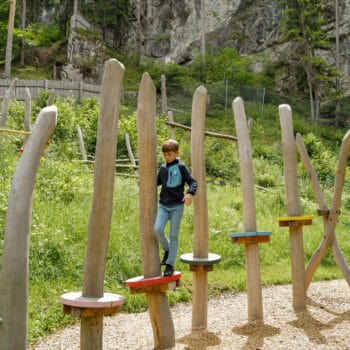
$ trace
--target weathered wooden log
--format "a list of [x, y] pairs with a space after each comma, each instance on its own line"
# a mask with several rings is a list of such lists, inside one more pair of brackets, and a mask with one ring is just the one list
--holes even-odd
[[4, 239], [2, 267], [0, 275], [0, 348], [3, 350], [26, 349], [28, 301], [28, 281], [29, 247], [32, 207], [33, 194], [36, 174], [38, 169], [41, 157], [47, 141], [56, 127], [57, 109], [54, 105], [43, 109], [33, 127], [32, 133], [28, 139], [25, 149], [20, 159], [13, 179], [9, 197]]
[[[156, 91], [153, 82], [148, 73], [144, 73], [140, 84], [137, 111], [138, 150], [139, 162], [139, 219], [142, 261], [143, 274], [145, 278], [150, 278], [160, 276], [161, 274], [159, 252], [159, 246], [153, 231], [156, 216], [157, 206], [157, 188], [156, 184], [157, 170], [156, 150], [157, 146], [156, 123], [155, 124], [156, 110]], [[154, 344], [154, 349], [166, 349], [175, 346], [175, 335], [173, 322], [165, 291], [158, 293], [147, 293], [146, 296], [150, 318], [153, 330]]]
[[[301, 211], [298, 191], [297, 174], [297, 165], [296, 148], [293, 130], [292, 115], [291, 109], [289, 105], [280, 105], [279, 110], [282, 138], [282, 144], [284, 167], [284, 172], [286, 188], [286, 195], [288, 216], [301, 216]], [[302, 310], [306, 308], [306, 296], [305, 271], [303, 237], [303, 225], [289, 225], [290, 241], [291, 265], [293, 297], [293, 308], [296, 310]]]
[[[191, 150], [191, 163], [193, 176], [196, 180], [198, 185], [198, 190], [193, 199], [194, 211], [194, 235], [193, 258], [208, 258], [208, 240], [209, 236], [208, 223], [208, 210], [206, 184], [204, 141], [206, 105], [207, 90], [202, 85], [196, 89], [193, 97], [192, 108], [192, 113]], [[202, 267], [192, 273], [193, 279], [193, 291], [192, 330], [207, 330], [207, 314], [208, 290], [207, 271]]]
[[[245, 113], [243, 100], [238, 96], [233, 102], [233, 110], [237, 136], [238, 138], [238, 145], [240, 164], [240, 172], [242, 188], [243, 206], [243, 220], [245, 232], [251, 232], [256, 231], [256, 211], [254, 185], [254, 175], [252, 154], [248, 126]], [[248, 308], [248, 317], [249, 321], [259, 320], [263, 318], [262, 293], [260, 276], [259, 253], [258, 243], [245, 244], [247, 286]]]
[[[116, 139], [122, 83], [124, 75], [124, 66], [114, 58], [106, 62], [101, 87], [101, 97], [98, 124], [95, 165], [94, 187], [92, 204], [88, 228], [88, 239], [85, 259], [82, 297], [95, 298], [103, 297], [106, 259], [113, 208], [113, 198], [115, 174]], [[102, 348], [103, 324], [103, 315], [93, 317], [82, 317], [81, 322], [81, 349], [97, 350]]]
[[[237, 141], [237, 138], [234, 136], [217, 133], [208, 131], [204, 131], [204, 134], [207, 136], [221, 138], [230, 140], [235, 141]], [[180, 124], [173, 122], [168, 121], [166, 124], [172, 127], [184, 129], [182, 130], [190, 131], [191, 133], [191, 127], [190, 127]]]

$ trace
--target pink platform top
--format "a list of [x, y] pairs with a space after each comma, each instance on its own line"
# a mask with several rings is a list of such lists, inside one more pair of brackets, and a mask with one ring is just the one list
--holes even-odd
[[103, 297], [97, 298], [83, 297], [81, 292], [72, 292], [61, 295], [61, 304], [67, 305], [75, 307], [90, 308], [104, 308], [120, 306], [124, 303], [124, 298], [120, 295], [109, 293], [104, 293]]
[[165, 277], [161, 276], [159, 276], [151, 278], [144, 278], [144, 276], [140, 276], [133, 278], [130, 279], [124, 282], [129, 287], [138, 287], [150, 285], [155, 285], [159, 284], [166, 283], [178, 280], [181, 278], [181, 272], [175, 271], [173, 275]]

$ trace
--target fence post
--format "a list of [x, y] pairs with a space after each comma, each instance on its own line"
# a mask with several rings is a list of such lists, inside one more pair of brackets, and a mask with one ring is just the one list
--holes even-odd
[[6, 123], [7, 116], [9, 107], [9, 101], [14, 95], [15, 87], [18, 80], [18, 78], [14, 78], [10, 84], [9, 88], [6, 90], [5, 95], [3, 99], [2, 112], [2, 116], [0, 122], [0, 127], [5, 127]]
[[83, 81], [79, 81], [79, 86], [78, 95], [78, 99], [81, 100], [83, 96], [83, 83], [84, 85]]
[[[176, 140], [176, 129], [175, 127], [170, 125], [169, 127], [170, 129], [170, 134], [171, 134], [170, 138], [174, 140]], [[174, 120], [172, 111], [168, 111], [168, 120], [170, 123], [174, 123]]]
[[[28, 132], [30, 132], [31, 126], [31, 96], [30, 91], [28, 87], [26, 87], [25, 90], [25, 111], [24, 126], [24, 130]], [[25, 136], [24, 139], [24, 144], [27, 140], [28, 136]]]
[[162, 74], [161, 77], [161, 91], [162, 109], [162, 113], [165, 114], [166, 114], [168, 110], [167, 103], [166, 86], [166, 78], [164, 74]]

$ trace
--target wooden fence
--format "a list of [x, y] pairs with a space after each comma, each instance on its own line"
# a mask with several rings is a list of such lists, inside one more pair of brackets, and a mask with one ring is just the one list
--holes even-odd
[[[29, 88], [32, 98], [34, 98], [40, 91], [45, 90], [56, 94], [60, 96], [69, 97], [76, 99], [91, 97], [98, 97], [100, 94], [100, 86], [98, 85], [88, 84], [81, 81], [72, 81], [50, 80], [17, 80], [15, 88], [12, 97], [21, 100], [25, 100], [25, 87]], [[9, 87], [12, 81], [9, 79], [0, 79], [0, 95], [2, 98], [5, 94], [5, 92]]]

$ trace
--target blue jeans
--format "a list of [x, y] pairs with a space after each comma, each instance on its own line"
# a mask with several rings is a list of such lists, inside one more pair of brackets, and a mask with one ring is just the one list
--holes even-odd
[[[158, 241], [161, 245], [164, 251], [169, 251], [169, 254], [166, 263], [174, 266], [175, 264], [178, 248], [178, 239], [180, 227], [181, 220], [183, 215], [184, 208], [184, 204], [174, 205], [170, 205], [168, 206], [160, 204], [158, 210], [156, 219], [154, 227], [154, 232], [156, 236]], [[170, 224], [169, 241], [166, 237], [164, 231], [166, 225], [169, 220]]]

